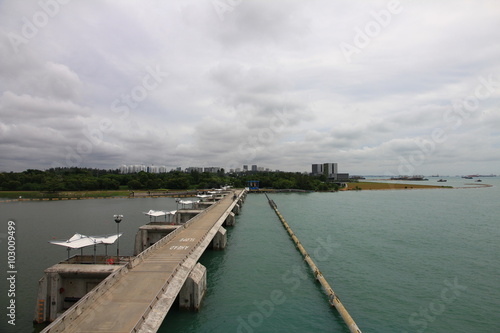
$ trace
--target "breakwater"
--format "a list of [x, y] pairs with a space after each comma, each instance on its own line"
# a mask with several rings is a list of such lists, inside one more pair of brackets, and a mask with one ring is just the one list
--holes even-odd
[[328, 296], [330, 305], [335, 307], [352, 333], [361, 333], [361, 331], [357, 325], [327, 281], [313, 260], [302, 245], [299, 240], [277, 208], [277, 204], [272, 200], [271, 200], [266, 193], [266, 197], [270, 205], [274, 210], [285, 228], [293, 241], [313, 272], [316, 278], [320, 283], [324, 289]]

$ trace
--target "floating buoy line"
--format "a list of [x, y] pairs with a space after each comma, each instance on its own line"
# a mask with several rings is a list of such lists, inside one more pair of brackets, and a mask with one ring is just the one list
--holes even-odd
[[300, 242], [298, 238], [288, 224], [285, 219], [278, 210], [275, 202], [269, 198], [267, 194], [265, 194], [271, 207], [272, 207], [290, 236], [294, 242], [313, 272], [316, 278], [320, 283], [324, 289], [328, 296], [328, 300], [330, 305], [335, 307], [352, 333], [361, 333], [361, 331], [353, 319], [343, 305], [338, 297], [320, 271], [314, 262]]

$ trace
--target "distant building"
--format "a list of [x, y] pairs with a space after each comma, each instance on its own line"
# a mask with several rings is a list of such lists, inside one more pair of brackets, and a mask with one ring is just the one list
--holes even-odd
[[323, 164], [312, 164], [312, 174], [315, 175], [322, 175], [324, 173], [323, 170]]
[[152, 166], [138, 165], [121, 165], [119, 169], [121, 174], [126, 174], [143, 172], [154, 173], [164, 173], [168, 172], [167, 167], [165, 166], [158, 166], [150, 165]]
[[220, 171], [221, 171], [222, 168], [220, 167], [205, 167], [204, 170], [204, 172], [212, 173], [216, 173]]
[[252, 165], [251, 167], [251, 171], [255, 171], [254, 172], [258, 171], [258, 166], [256, 165]]
[[327, 179], [331, 180], [340, 181], [345, 181], [349, 179], [349, 174], [347, 173], [338, 173], [338, 164], [336, 163], [325, 163], [321, 164], [312, 164], [312, 175], [324, 175]]
[[189, 167], [185, 169], [185, 172], [188, 173], [194, 172], [198, 172], [202, 173], [203, 172], [203, 168], [199, 167]]
[[323, 166], [323, 174], [329, 179], [336, 179], [336, 176], [338, 172], [338, 167], [337, 163], [324, 163]]
[[157, 166], [149, 166], [146, 168], [146, 172], [151, 173], [159, 173], [159, 170]]
[[348, 181], [349, 179], [349, 173], [337, 173], [336, 176], [335, 180], [340, 181]]
[[247, 181], [247, 186], [250, 190], [254, 190], [259, 189], [259, 185], [260, 181], [256, 180], [249, 180], [251, 181]]
[[243, 165], [243, 172], [247, 172], [248, 170], [248, 165]]

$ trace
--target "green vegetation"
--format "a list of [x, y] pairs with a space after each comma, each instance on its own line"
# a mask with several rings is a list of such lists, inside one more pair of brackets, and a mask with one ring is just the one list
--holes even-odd
[[[218, 188], [225, 185], [230, 185], [241, 188], [245, 187], [248, 180], [260, 180], [260, 188], [289, 189], [296, 189], [316, 191], [338, 191], [338, 185], [326, 182], [323, 176], [312, 176], [300, 173], [284, 172], [268, 172], [228, 174], [222, 170], [218, 173], [196, 172], [187, 173], [176, 171], [158, 174], [142, 172], [134, 174], [120, 174], [118, 170], [105, 170], [73, 167], [71, 168], [57, 168], [44, 171], [31, 169], [21, 172], [0, 173], [0, 197], [18, 198], [19, 197], [63, 197], [98, 196], [127, 196], [129, 191], [148, 191], [161, 189], [180, 190], [189, 190]], [[89, 191], [103, 191], [100, 193]]]

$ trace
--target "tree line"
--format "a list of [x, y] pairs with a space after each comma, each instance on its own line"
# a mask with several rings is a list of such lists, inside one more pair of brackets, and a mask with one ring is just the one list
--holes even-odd
[[218, 188], [227, 185], [239, 188], [247, 187], [247, 181], [258, 180], [261, 188], [288, 189], [296, 189], [316, 191], [325, 191], [338, 190], [338, 186], [333, 183], [327, 182], [324, 176], [316, 176], [295, 172], [283, 172], [227, 173], [223, 170], [213, 173], [193, 171], [189, 173], [177, 171], [172, 171], [165, 173], [150, 173], [142, 172], [131, 174], [121, 174], [118, 169], [110, 170], [73, 167], [69, 168], [53, 168], [46, 171], [31, 169], [21, 172], [8, 172], [0, 173], [0, 191], [44, 191], [48, 192], [69, 191], [112, 190], [155, 190], [160, 189], [183, 190]]

